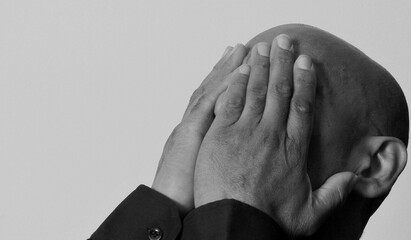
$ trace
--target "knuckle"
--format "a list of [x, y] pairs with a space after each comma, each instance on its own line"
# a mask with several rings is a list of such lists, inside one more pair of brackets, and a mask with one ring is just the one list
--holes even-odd
[[291, 84], [289, 83], [288, 82], [286, 78], [283, 79], [283, 80], [275, 84], [274, 85], [274, 93], [275, 93], [280, 96], [286, 97], [290, 97], [292, 94], [293, 89], [292, 88]]
[[309, 87], [307, 88], [312, 89], [315, 85], [315, 81], [313, 81], [312, 77], [307, 74], [298, 74], [295, 79], [296, 85], [300, 86]]
[[297, 113], [307, 115], [312, 114], [313, 110], [313, 106], [312, 102], [309, 101], [301, 98], [298, 98], [293, 101], [292, 102], [292, 107]]
[[259, 99], [264, 99], [265, 101], [265, 97], [267, 92], [267, 86], [263, 84], [256, 84], [249, 88], [249, 94]]
[[205, 87], [203, 86], [201, 86], [197, 88], [193, 93], [190, 99], [190, 102], [194, 102], [195, 101], [201, 96], [205, 93]]
[[201, 109], [204, 107], [208, 106], [209, 98], [206, 88], [202, 86], [200, 86], [193, 94], [190, 99], [189, 110], [189, 111], [187, 112], [192, 113]]
[[227, 99], [227, 103], [226, 106], [231, 109], [239, 109], [243, 107], [244, 100], [243, 97], [239, 96], [233, 96], [235, 97], [230, 97], [232, 98]]
[[246, 75], [242, 76], [239, 76], [238, 79], [235, 79], [232, 84], [232, 85], [236, 85], [244, 89], [246, 89], [248, 84], [248, 76], [244, 76]]
[[198, 99], [197, 97], [197, 101], [193, 103], [190, 113], [196, 112], [197, 111], [201, 109], [203, 109], [207, 106], [209, 105], [207, 104], [209, 101], [209, 100], [207, 95], [201, 95]]
[[266, 59], [260, 59], [260, 60], [256, 62], [256, 64], [252, 67], [254, 68], [258, 71], [265, 71], [269, 69], [271, 65], [270, 66], [270, 62]]

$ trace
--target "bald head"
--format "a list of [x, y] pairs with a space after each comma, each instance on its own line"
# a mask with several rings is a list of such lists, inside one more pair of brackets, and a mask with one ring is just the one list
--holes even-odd
[[311, 145], [311, 152], [309, 160], [309, 171], [314, 188], [318, 186], [333, 173], [350, 168], [353, 164], [346, 161], [354, 145], [365, 136], [393, 136], [399, 138], [407, 145], [408, 139], [408, 109], [403, 92], [393, 77], [382, 67], [352, 45], [333, 35], [317, 28], [300, 24], [290, 24], [272, 28], [258, 35], [246, 44], [250, 48], [261, 41], [271, 43], [277, 35], [286, 34], [290, 36], [292, 40], [295, 56], [306, 54], [312, 58], [316, 68], [318, 85], [317, 89], [315, 123]]
[[[406, 160], [406, 146], [408, 142], [408, 107], [403, 93], [397, 82], [386, 70], [355, 47], [335, 36], [317, 28], [300, 24], [290, 24], [272, 28], [258, 35], [247, 43], [247, 47], [251, 48], [259, 42], [271, 43], [275, 37], [281, 34], [287, 34], [291, 38], [296, 58], [300, 54], [309, 55], [313, 60], [317, 76], [317, 84], [314, 128], [310, 144], [310, 150], [307, 169], [313, 188], [318, 188], [329, 177], [337, 172], [350, 171], [359, 175], [361, 180], [356, 185], [356, 191], [346, 203], [343, 210], [335, 214], [333, 220], [327, 222], [326, 239], [336, 239], [344, 233], [337, 231], [342, 226], [347, 226], [347, 222], [352, 222], [350, 229], [352, 236], [359, 236], [368, 219], [388, 193], [405, 166]], [[331, 231], [335, 234], [334, 238], [328, 238]]]

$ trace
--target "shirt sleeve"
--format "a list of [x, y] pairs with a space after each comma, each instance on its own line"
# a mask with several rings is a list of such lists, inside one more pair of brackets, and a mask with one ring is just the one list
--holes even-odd
[[251, 206], [232, 199], [226, 199], [204, 205], [191, 211], [184, 219], [181, 240], [188, 240], [192, 239], [201, 240], [229, 240], [233, 239], [238, 240], [247, 240], [251, 239], [268, 240], [282, 240], [289, 239], [272, 218], [267, 215], [263, 212]]
[[144, 185], [140, 185], [137, 189], [132, 192], [107, 218], [93, 234], [89, 240], [132, 240], [140, 239], [157, 240], [173, 240], [177, 238], [181, 230], [181, 219], [179, 215], [178, 209], [174, 202], [165, 196]]

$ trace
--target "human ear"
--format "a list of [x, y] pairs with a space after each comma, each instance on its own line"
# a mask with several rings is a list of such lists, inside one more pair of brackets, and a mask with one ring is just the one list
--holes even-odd
[[407, 161], [407, 152], [405, 144], [399, 139], [394, 137], [380, 136], [373, 136], [366, 138], [357, 145], [355, 154], [351, 156], [357, 159], [350, 159], [357, 162], [356, 174], [358, 175], [358, 179], [354, 189], [357, 193], [367, 198], [375, 198], [388, 193], [392, 187], [396, 180], [403, 170]]

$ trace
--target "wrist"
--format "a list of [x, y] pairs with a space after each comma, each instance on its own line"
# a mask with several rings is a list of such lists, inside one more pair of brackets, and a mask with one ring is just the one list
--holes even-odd
[[189, 187], [182, 186], [182, 184], [174, 184], [170, 181], [166, 181], [160, 180], [156, 178], [153, 183], [151, 188], [159, 193], [165, 196], [175, 203], [178, 209], [181, 217], [185, 215], [194, 208], [193, 198], [193, 194]]
[[225, 192], [226, 191], [220, 190], [214, 186], [214, 188], [210, 188], [208, 191], [202, 190], [198, 191], [197, 189], [194, 193], [194, 204], [195, 208], [197, 208], [207, 204], [225, 199], [234, 199], [229, 195]]
[[195, 196], [194, 201], [195, 208], [197, 208], [210, 203], [215, 202], [226, 199], [230, 199], [235, 200], [242, 203], [250, 206], [263, 212], [269, 216], [271, 216], [271, 210], [270, 212], [271, 207], [270, 203], [266, 201], [261, 201], [261, 199], [246, 193], [239, 193], [227, 192], [223, 190], [217, 191], [216, 192], [217, 188], [215, 188], [211, 191], [195, 192]]

